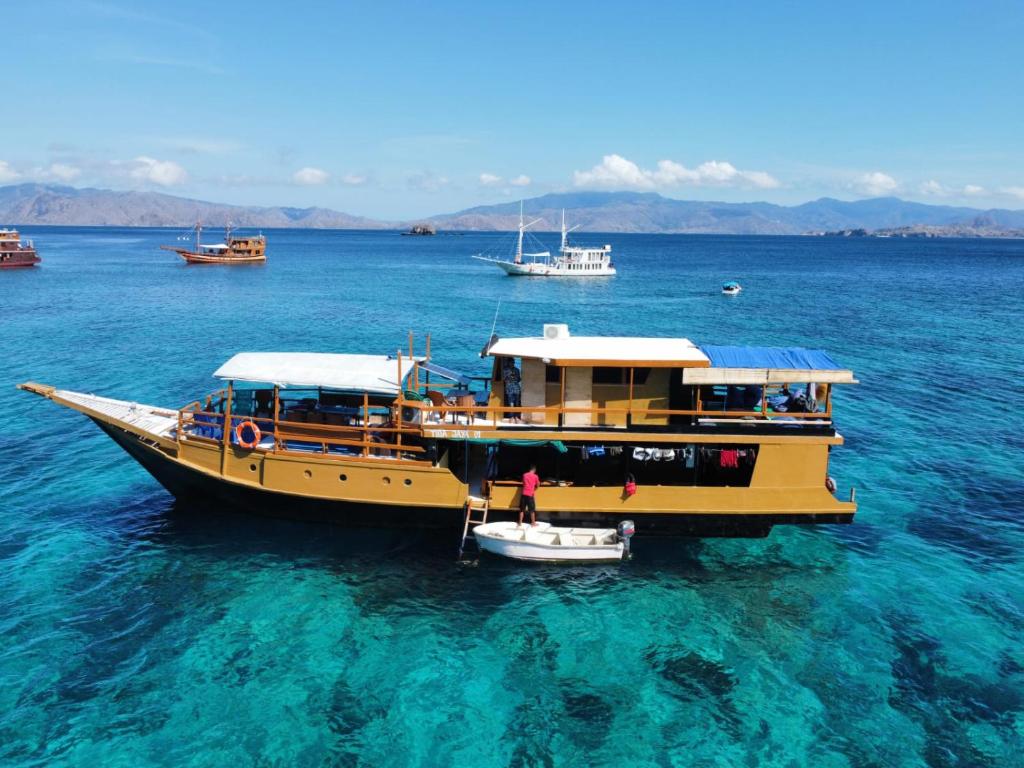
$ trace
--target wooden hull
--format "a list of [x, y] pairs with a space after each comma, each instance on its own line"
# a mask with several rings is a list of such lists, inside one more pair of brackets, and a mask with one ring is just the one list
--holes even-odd
[[187, 251], [176, 251], [181, 258], [188, 264], [254, 264], [266, 262], [266, 255], [254, 256], [215, 256]]
[[[177, 412], [28, 383], [21, 387], [87, 415], [175, 497], [211, 506], [276, 517], [323, 521], [351, 527], [461, 530], [470, 487], [445, 466], [379, 457], [344, 456], [243, 448], [212, 439], [176, 438]], [[626, 496], [620, 487], [541, 487], [537, 499], [539, 518], [556, 525], [612, 527], [625, 518], [632, 519], [639, 535], [762, 537], [777, 523], [851, 523], [857, 505], [839, 501], [811, 479], [824, 474], [828, 445], [808, 443], [787, 447], [780, 438], [745, 438], [764, 441], [750, 487], [642, 486], [635, 495]], [[494, 522], [515, 520], [518, 515], [518, 488], [498, 485], [491, 490], [489, 519]], [[794, 457], [807, 465], [800, 476], [786, 473]]]
[[20, 253], [11, 255], [6, 259], [0, 259], [0, 269], [12, 269], [33, 267], [41, 262], [41, 258], [33, 252], [31, 253]]

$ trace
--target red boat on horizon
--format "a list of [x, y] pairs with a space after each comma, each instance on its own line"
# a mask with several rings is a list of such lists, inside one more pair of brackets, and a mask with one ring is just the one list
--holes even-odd
[[17, 230], [8, 228], [0, 229], [0, 269], [30, 267], [37, 265], [41, 261], [31, 240], [23, 243]]

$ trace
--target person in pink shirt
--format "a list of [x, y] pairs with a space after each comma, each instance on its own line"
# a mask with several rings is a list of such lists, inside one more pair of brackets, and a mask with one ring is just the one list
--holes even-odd
[[528, 470], [522, 477], [522, 490], [519, 514], [519, 525], [523, 525], [524, 514], [527, 509], [530, 511], [531, 521], [531, 526], [536, 526], [536, 506], [535, 499], [536, 491], [540, 483], [540, 479], [536, 472], [536, 464], [531, 464]]

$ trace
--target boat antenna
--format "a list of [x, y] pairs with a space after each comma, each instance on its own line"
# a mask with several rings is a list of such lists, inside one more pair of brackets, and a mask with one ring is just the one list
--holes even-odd
[[494, 319], [493, 319], [491, 332], [487, 342], [479, 354], [481, 358], [485, 357], [491, 348], [497, 340], [497, 336], [495, 335], [496, 325], [501, 303], [501, 298], [499, 297], [495, 312]]
[[495, 313], [492, 324], [491, 337], [493, 337], [495, 333], [497, 321], [501, 303], [501, 297], [499, 297], [497, 304]]

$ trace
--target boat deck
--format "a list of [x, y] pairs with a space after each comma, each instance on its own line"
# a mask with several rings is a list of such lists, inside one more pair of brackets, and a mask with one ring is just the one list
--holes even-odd
[[112, 418], [157, 437], [172, 437], [178, 423], [178, 412], [132, 402], [64, 390], [54, 390], [53, 396], [67, 402]]

